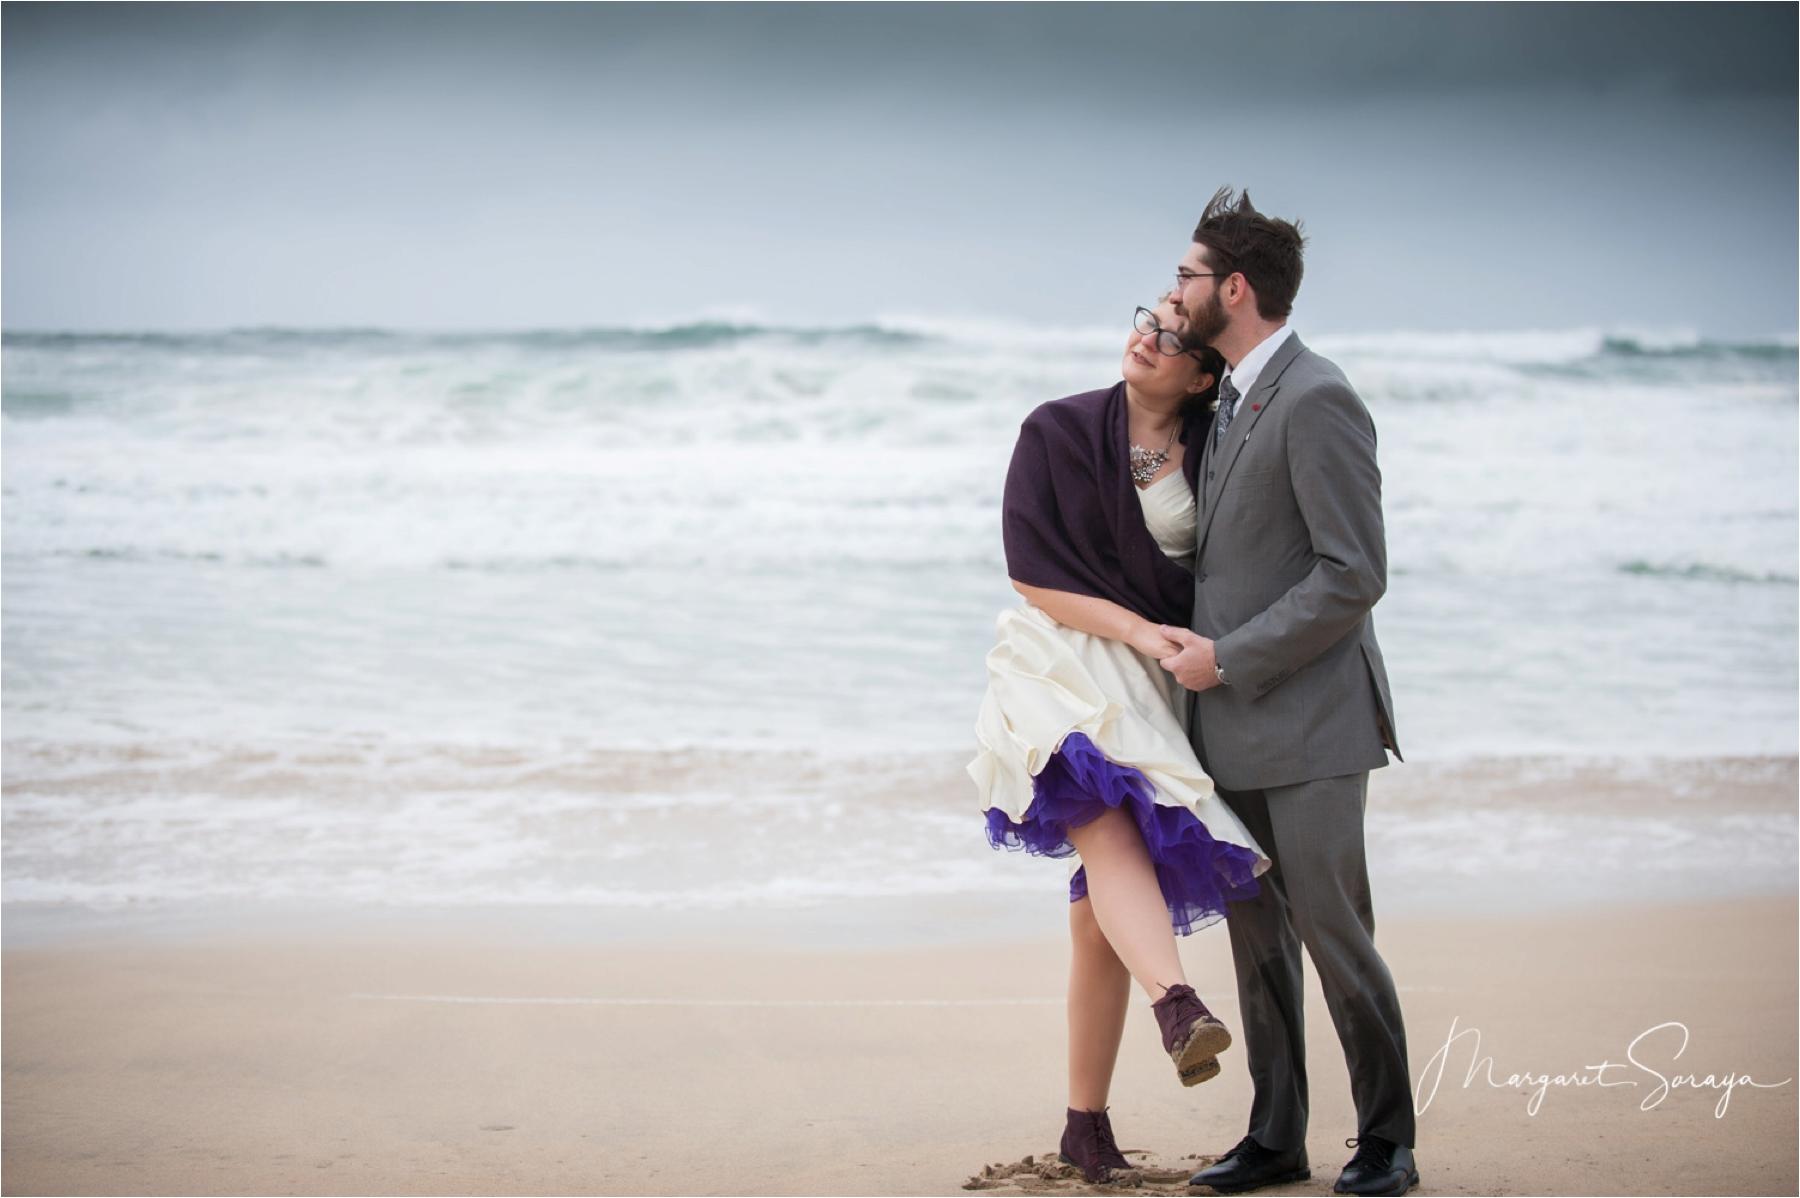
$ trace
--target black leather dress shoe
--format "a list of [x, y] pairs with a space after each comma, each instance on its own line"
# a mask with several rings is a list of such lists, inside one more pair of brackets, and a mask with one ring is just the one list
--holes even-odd
[[1192, 1175], [1189, 1184], [1209, 1187], [1219, 1193], [1234, 1194], [1273, 1185], [1310, 1179], [1311, 1175], [1304, 1146], [1285, 1152], [1265, 1148], [1252, 1137], [1246, 1136], [1212, 1166]]
[[1378, 1136], [1366, 1135], [1346, 1140], [1346, 1146], [1356, 1146], [1356, 1153], [1345, 1166], [1333, 1188], [1335, 1194], [1374, 1195], [1402, 1195], [1420, 1183], [1412, 1149]]

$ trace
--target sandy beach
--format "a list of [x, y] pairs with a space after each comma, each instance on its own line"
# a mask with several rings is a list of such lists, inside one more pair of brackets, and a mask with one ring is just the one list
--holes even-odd
[[[1236, 1038], [1205, 1085], [1182, 1087], [1143, 986], [1133, 985], [1109, 1113], [1134, 1175], [1096, 1188], [1057, 1160], [1068, 1104], [1069, 866], [992, 843], [982, 759], [1085, 775], [1069, 731], [1203, 815], [1214, 850], [1241, 837], [1188, 775], [1196, 726], [1205, 769], [1228, 783], [1332, 782], [1372, 765], [1363, 808], [1294, 793], [1254, 840], [1318, 900], [1302, 917], [1384, 1110], [1412, 1082], [1422, 1195], [1800, 1194], [1800, 536], [1799, 5], [876, 4], [0, 4], [5, 101], [0, 381], [0, 1195], [1176, 1195], [1247, 1133], [1253, 1096], [1243, 1017], [1227, 923], [1178, 940], [1187, 980]], [[1028, 599], [1015, 578], [1214, 637], [1214, 664], [1168, 674], [1117, 642], [1011, 635]], [[1304, 989], [1308, 1124], [1309, 1180], [1260, 1193], [1330, 1195], [1359, 1131], [1340, 1041], [1309, 958]], [[1379, 978], [1339, 899], [1365, 910], [1353, 834], [1404, 1018], [1406, 1069], [1396, 1061], [1393, 1002], [1342, 1002], [1335, 978]], [[1203, 846], [1166, 800], [1157, 812], [1183, 852]], [[1172, 105], [1120, 87], [1171, 81]]]
[[[1069, 1179], [988, 1167], [1053, 1156], [1064, 1104], [1063, 944], [1054, 938], [857, 948], [827, 930], [808, 948], [804, 914], [777, 926], [720, 922], [670, 943], [598, 937], [580, 911], [350, 912], [84, 918], [10, 908], [4, 962], [4, 1190], [10, 1194], [575, 1194], [955, 1194], [973, 1185], [1000, 1193], [1084, 1190]], [[1451, 1043], [1436, 1091], [1421, 1087], [1419, 1156], [1424, 1193], [1793, 1193], [1796, 1185], [1796, 899], [1786, 896], [1480, 918], [1386, 920], [1377, 935], [1401, 985], [1416, 1080], [1426, 1081], [1453, 1030], [1476, 1029], [1493, 1070], [1470, 1079], [1472, 1036]], [[1172, 1075], [1142, 993], [1135, 1000], [1110, 1109], [1124, 1147], [1150, 1171], [1146, 1190], [1186, 1191], [1185, 1176], [1240, 1136], [1250, 1093], [1240, 1046], [1217, 1081], [1184, 1091]], [[1313, 1181], [1279, 1192], [1328, 1193], [1354, 1129], [1344, 1068], [1314, 980], [1309, 1006]], [[1189, 976], [1228, 1021], [1235, 1017], [1228, 940], [1217, 926], [1181, 942]], [[969, 904], [912, 902], [910, 916], [961, 920]], [[1658, 1087], [1653, 1071], [1715, 1078], [1713, 1088]], [[1566, 1075], [1547, 1084], [1505, 1084], [1512, 1074]], [[1573, 1084], [1604, 1059], [1606, 1087]]]

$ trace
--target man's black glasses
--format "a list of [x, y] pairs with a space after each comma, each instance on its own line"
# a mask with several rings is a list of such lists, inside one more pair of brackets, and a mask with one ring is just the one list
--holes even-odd
[[1188, 280], [1203, 277], [1229, 277], [1229, 273], [1222, 275], [1216, 272], [1194, 272], [1178, 267], [1175, 273], [1178, 288]]

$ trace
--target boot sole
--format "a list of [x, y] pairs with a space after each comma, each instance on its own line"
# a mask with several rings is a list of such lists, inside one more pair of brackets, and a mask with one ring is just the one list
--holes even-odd
[[1185, 1046], [1177, 1053], [1171, 1054], [1183, 1086], [1194, 1086], [1217, 1076], [1221, 1071], [1216, 1056], [1232, 1045], [1231, 1033], [1221, 1023], [1203, 1022], [1193, 1028]]
[[1309, 1167], [1302, 1169], [1260, 1180], [1251, 1185], [1239, 1187], [1223, 1186], [1191, 1178], [1189, 1184], [1206, 1187], [1222, 1194], [1238, 1194], [1277, 1185], [1287, 1184], [1298, 1181], [1310, 1180], [1312, 1175]]

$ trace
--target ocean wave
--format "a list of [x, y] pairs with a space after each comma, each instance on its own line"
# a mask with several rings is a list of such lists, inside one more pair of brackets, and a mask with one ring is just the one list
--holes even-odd
[[189, 352], [232, 352], [260, 346], [286, 345], [304, 347], [366, 345], [398, 341], [406, 337], [402, 332], [376, 327], [308, 327], [257, 326], [210, 330], [180, 331], [143, 330], [49, 331], [6, 330], [0, 337], [0, 347], [8, 349], [60, 349], [79, 350], [110, 347]]
[[1611, 335], [1603, 340], [1601, 355], [1635, 360], [1640, 358], [1717, 360], [1722, 359], [1745, 359], [1774, 362], [1793, 361], [1800, 355], [1800, 350], [1792, 339], [1739, 342], [1716, 341], [1698, 337], [1654, 337]]
[[183, 352], [237, 353], [307, 349], [372, 349], [419, 350], [509, 346], [527, 350], [601, 349], [618, 351], [716, 348], [751, 341], [775, 341], [801, 346], [843, 344], [891, 348], [918, 344], [934, 339], [923, 331], [871, 323], [830, 326], [784, 325], [705, 320], [662, 325], [527, 328], [515, 330], [410, 330], [367, 327], [311, 328], [260, 326], [189, 332], [135, 331], [69, 332], [6, 331], [0, 341], [5, 348], [72, 349], [117, 347]]
[[67, 558], [120, 563], [140, 563], [176, 561], [258, 567], [288, 567], [321, 568], [330, 564], [324, 556], [311, 553], [272, 553], [196, 550], [127, 546], [100, 546], [87, 548], [53, 548], [36, 553], [8, 553], [8, 557], [23, 561], [35, 556], [52, 559]]
[[73, 391], [61, 389], [36, 389], [21, 387], [9, 387], [0, 394], [0, 409], [11, 415], [40, 416], [59, 416], [71, 414], [81, 397]]
[[1633, 560], [1620, 564], [1617, 572], [1629, 575], [1695, 581], [1781, 585], [1790, 586], [1800, 585], [1800, 580], [1795, 575], [1777, 572], [1756, 572], [1730, 566], [1703, 562], [1685, 563], [1655, 563], [1643, 560]]
[[1413, 332], [1403, 331], [1349, 335], [1321, 334], [1307, 340], [1322, 352], [1353, 358], [1379, 358], [1387, 360], [1500, 364], [1518, 367], [1557, 367], [1651, 358], [1716, 360], [1733, 358], [1772, 362], [1792, 362], [1800, 351], [1793, 336], [1777, 336], [1759, 340], [1733, 341], [1707, 338], [1691, 330], [1615, 330], [1593, 327], [1558, 330]]
[[784, 579], [800, 569], [830, 576], [893, 568], [910, 572], [1004, 570], [1004, 558], [991, 546], [947, 547], [938, 540], [922, 539], [917, 544], [850, 547], [825, 540], [810, 546], [793, 541], [781, 555], [715, 546], [679, 552], [648, 543], [610, 555], [571, 553], [469, 555], [440, 546], [387, 544], [334, 553], [251, 548], [191, 549], [150, 546], [7, 548], [6, 561], [21, 565], [34, 561], [82, 561], [127, 566], [186, 563], [258, 570], [329, 570], [408, 569], [505, 576], [560, 573], [621, 575], [641, 571], [696, 571], [729, 569], [742, 579]]
[[[479, 330], [415, 330], [361, 326], [319, 328], [252, 326], [200, 331], [7, 331], [0, 335], [0, 347], [55, 353], [109, 350], [228, 357], [236, 355], [287, 357], [338, 351], [380, 356], [500, 348], [527, 353], [708, 351], [755, 345], [802, 350], [833, 348], [878, 352], [928, 348], [974, 350], [997, 354], [1092, 354], [1116, 352], [1126, 333], [1122, 325], [1055, 325], [956, 317], [887, 315], [865, 321], [835, 325], [735, 319], [698, 319], [659, 323]], [[1800, 350], [1791, 334], [1739, 341], [1704, 337], [1692, 331], [1587, 328], [1496, 331], [1399, 331], [1346, 334], [1307, 330], [1307, 342], [1324, 353], [1354, 362], [1549, 370], [1603, 371], [1610, 366], [1628, 372], [1644, 364], [1740, 362], [1747, 365], [1792, 366]]]

